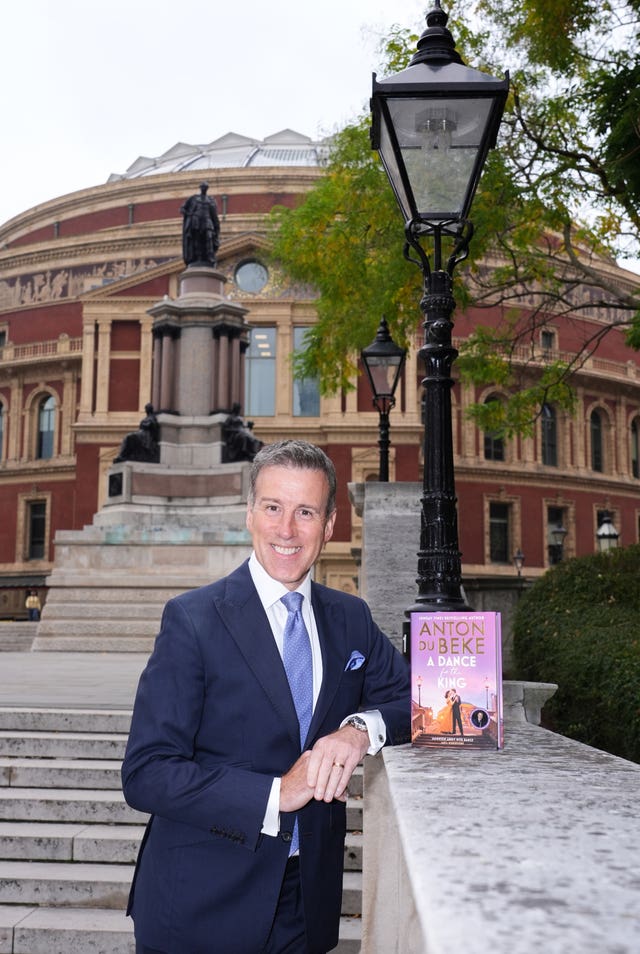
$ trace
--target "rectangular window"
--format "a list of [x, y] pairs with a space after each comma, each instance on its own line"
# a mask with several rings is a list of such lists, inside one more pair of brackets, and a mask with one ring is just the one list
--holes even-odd
[[4, 347], [6, 343], [6, 331], [4, 330], [0, 330], [0, 348]]
[[[314, 377], [301, 378], [303, 379], [293, 378], [293, 415], [303, 417], [320, 416], [320, 396], [318, 379]], [[304, 327], [293, 327], [293, 341], [294, 353], [304, 350], [304, 338], [308, 329]]]
[[257, 327], [251, 331], [250, 342], [245, 358], [245, 394], [244, 413], [248, 416], [275, 416], [276, 370], [276, 329]]
[[565, 512], [563, 508], [552, 506], [547, 507], [547, 538], [549, 565], [555, 565], [563, 560], [564, 552], [564, 543], [567, 533], [565, 525]]
[[36, 501], [28, 504], [28, 560], [45, 559], [46, 523], [46, 502], [42, 501]]
[[497, 563], [511, 563], [509, 543], [510, 535], [509, 529], [510, 504], [490, 502], [490, 561]]
[[544, 330], [541, 333], [541, 347], [543, 352], [547, 355], [555, 350], [555, 335], [554, 331]]

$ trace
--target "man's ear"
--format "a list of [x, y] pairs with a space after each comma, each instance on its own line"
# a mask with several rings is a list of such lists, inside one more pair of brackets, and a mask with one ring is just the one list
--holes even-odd
[[325, 544], [330, 540], [332, 536], [337, 513], [335, 509], [329, 516], [325, 524], [324, 533], [324, 542]]

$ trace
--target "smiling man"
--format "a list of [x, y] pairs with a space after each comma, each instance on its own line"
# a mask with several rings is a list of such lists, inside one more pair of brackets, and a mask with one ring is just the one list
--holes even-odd
[[384, 744], [409, 741], [409, 678], [406, 663], [375, 624], [363, 600], [313, 583], [311, 570], [334, 528], [336, 483], [334, 466], [321, 449], [303, 441], [285, 441], [262, 448], [253, 462], [247, 516], [254, 549], [249, 560], [224, 579], [168, 602], [156, 645], [140, 681], [123, 770], [123, 788], [128, 804], [152, 815], [139, 855], [129, 908], [134, 920], [138, 954], [324, 954], [337, 945], [341, 903], [346, 791], [353, 770], [364, 755], [377, 753]]

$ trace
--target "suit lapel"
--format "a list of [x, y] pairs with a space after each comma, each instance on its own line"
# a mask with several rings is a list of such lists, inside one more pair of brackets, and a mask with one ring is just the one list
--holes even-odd
[[225, 625], [241, 652], [249, 669], [253, 672], [276, 712], [280, 715], [293, 741], [299, 746], [299, 727], [297, 717], [284, 667], [267, 617], [252, 580], [246, 563], [228, 577], [224, 595], [215, 601], [217, 609]]
[[342, 611], [336, 603], [323, 597], [317, 587], [312, 583], [312, 605], [320, 642], [323, 662], [323, 679], [308, 735], [308, 740], [314, 739], [332, 704], [341, 678], [345, 663], [346, 628]]

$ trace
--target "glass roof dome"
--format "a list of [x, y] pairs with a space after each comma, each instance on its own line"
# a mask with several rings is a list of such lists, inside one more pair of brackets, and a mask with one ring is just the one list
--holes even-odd
[[329, 153], [331, 138], [317, 142], [288, 128], [261, 141], [233, 133], [229, 133], [207, 145], [195, 145], [179, 142], [158, 158], [140, 156], [123, 174], [112, 174], [107, 182], [114, 182], [165, 173], [222, 168], [232, 168], [282, 166], [320, 166], [325, 164]]

